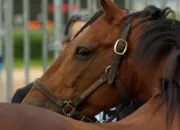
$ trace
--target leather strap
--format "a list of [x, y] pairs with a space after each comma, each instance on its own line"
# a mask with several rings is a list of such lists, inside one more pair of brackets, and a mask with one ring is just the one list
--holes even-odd
[[54, 103], [59, 107], [61, 108], [64, 107], [64, 101], [63, 101], [54, 95], [51, 91], [46, 88], [40, 83], [39, 78], [37, 78], [34, 82], [35, 87], [39, 89], [41, 92], [42, 93], [47, 97]]
[[124, 55], [127, 48], [127, 44], [126, 40], [128, 39], [128, 35], [130, 31], [131, 26], [131, 22], [129, 22], [127, 26], [123, 32], [122, 31], [121, 39], [119, 39], [116, 43], [114, 48], [115, 54], [115, 56], [109, 72], [108, 77], [108, 83], [111, 84], [114, 82], [116, 75], [118, 71], [119, 65], [123, 55]]
[[125, 88], [120, 80], [118, 76], [117, 76], [115, 80], [115, 85], [119, 92], [121, 97], [120, 99], [123, 104], [129, 104], [129, 101], [128, 96], [126, 92]]
[[54, 95], [51, 91], [46, 88], [40, 83], [39, 78], [38, 78], [34, 81], [35, 87], [39, 89], [43, 94], [60, 108], [59, 113], [69, 117], [71, 117], [78, 120], [86, 122], [97, 122], [97, 120], [93, 120], [89, 118], [84, 116], [79, 112], [76, 110], [82, 102], [96, 90], [107, 81], [107, 73], [104, 73], [93, 85], [80, 96], [75, 98], [73, 101], [64, 101]]

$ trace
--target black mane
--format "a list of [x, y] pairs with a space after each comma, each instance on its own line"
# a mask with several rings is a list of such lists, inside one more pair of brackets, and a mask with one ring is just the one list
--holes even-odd
[[163, 97], [163, 101], [161, 105], [166, 103], [167, 109], [167, 127], [170, 128], [172, 124], [172, 123], [175, 113], [178, 113], [180, 117], [180, 22], [174, 18], [172, 19], [168, 18], [168, 14], [172, 13], [174, 17], [175, 13], [170, 8], [166, 8], [162, 10], [153, 6], [147, 6], [143, 11], [133, 14], [135, 15], [130, 16], [135, 18], [137, 15], [142, 17], [146, 14], [151, 13], [151, 17], [147, 18], [148, 20], [145, 19], [144, 21], [151, 21], [151, 24], [145, 28], [144, 33], [140, 37], [137, 49], [135, 54], [136, 58], [138, 58], [142, 61], [144, 66], [150, 63], [154, 63], [157, 67], [161, 58], [162, 59], [166, 54], [170, 54], [167, 61], [167, 68], [165, 76], [160, 80], [161, 95]]

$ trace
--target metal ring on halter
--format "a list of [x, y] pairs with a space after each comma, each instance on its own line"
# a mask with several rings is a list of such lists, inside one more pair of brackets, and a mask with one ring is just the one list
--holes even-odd
[[[76, 109], [71, 105], [72, 101], [65, 101], [65, 103], [64, 101], [65, 105], [63, 109], [62, 110], [63, 114], [67, 116], [71, 116], [71, 113], [73, 109]], [[69, 113], [66, 112], [66, 108], [71, 108], [71, 112]]]
[[[118, 39], [115, 44], [114, 47], [114, 52], [119, 55], [124, 55], [126, 53], [128, 44], [127, 41], [126, 41], [122, 39]], [[117, 46], [120, 42], [120, 41], [125, 43], [125, 47], [123, 51], [124, 52], [118, 52], [117, 50]]]
[[[105, 73], [109, 73], [108, 72], [111, 67], [112, 66], [108, 66], [105, 71]], [[118, 72], [117, 70], [117, 74], [118, 76]]]
[[111, 67], [112, 66], [108, 66], [105, 70], [105, 73], [109, 72], [108, 71]]

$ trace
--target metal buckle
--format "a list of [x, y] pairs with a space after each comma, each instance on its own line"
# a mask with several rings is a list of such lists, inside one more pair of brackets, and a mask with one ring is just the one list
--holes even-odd
[[[108, 72], [111, 68], [111, 66], [109, 66], [105, 69], [105, 73], [109, 73]], [[118, 71], [116, 73], [118, 76]]]
[[105, 73], [108, 73], [109, 69], [112, 67], [110, 66], [109, 66], [105, 69]]
[[[126, 53], [128, 44], [127, 41], [126, 41], [122, 39], [118, 39], [115, 44], [114, 47], [114, 52], [119, 55], [124, 55]], [[120, 42], [124, 42], [125, 43], [125, 47], [123, 51], [124, 52], [118, 52], [117, 50], [117, 46]]]
[[84, 122], [82, 121], [85, 119], [84, 115], [80, 121]]
[[79, 121], [85, 122], [83, 121], [89, 120], [89, 122], [94, 123], [92, 122], [98, 123], [98, 121], [94, 121], [91, 119], [87, 117], [83, 116], [81, 120]]
[[[63, 114], [69, 117], [71, 116], [71, 113], [75, 108], [71, 105], [72, 101], [64, 101], [65, 106], [64, 107], [62, 110]], [[67, 109], [70, 108], [70, 111], [68, 112], [65, 110]]]

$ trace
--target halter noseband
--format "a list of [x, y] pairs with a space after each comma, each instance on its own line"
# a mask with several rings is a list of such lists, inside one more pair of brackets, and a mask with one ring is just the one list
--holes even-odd
[[123, 31], [121, 35], [121, 38], [117, 40], [114, 46], [114, 51], [115, 53], [114, 60], [111, 66], [108, 66], [105, 71], [99, 79], [92, 85], [81, 95], [72, 100], [66, 101], [64, 101], [58, 97], [54, 95], [51, 91], [46, 88], [41, 84], [39, 79], [36, 79], [34, 82], [35, 87], [39, 89], [46, 97], [58, 106], [60, 111], [58, 113], [74, 119], [79, 120], [85, 122], [99, 122], [96, 120], [94, 120], [87, 117], [78, 112], [77, 109], [81, 104], [84, 101], [94, 92], [101, 86], [105, 83], [108, 82], [108, 84], [114, 84], [117, 88], [120, 94], [121, 98], [124, 102], [128, 100], [127, 94], [125, 90], [125, 88], [121, 82], [118, 76], [119, 75], [118, 72], [119, 66], [123, 56], [126, 52], [128, 47], [127, 38], [128, 40], [128, 35], [130, 31], [131, 27], [131, 20]]

